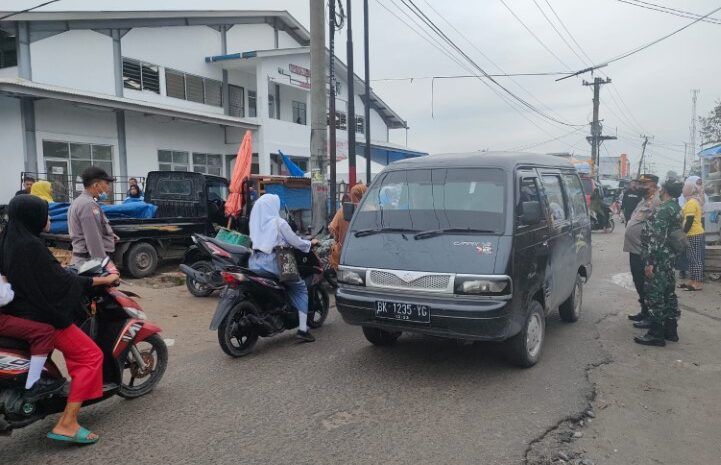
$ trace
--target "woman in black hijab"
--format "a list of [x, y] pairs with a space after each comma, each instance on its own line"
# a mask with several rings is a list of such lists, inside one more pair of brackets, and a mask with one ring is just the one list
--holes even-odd
[[117, 280], [117, 276], [91, 278], [78, 276], [62, 267], [46, 247], [40, 237], [40, 233], [49, 229], [48, 205], [45, 200], [29, 195], [20, 195], [13, 198], [8, 207], [8, 225], [0, 236], [0, 273], [6, 276], [16, 294], [14, 300], [2, 309], [3, 313], [25, 319], [49, 324], [56, 328], [55, 347], [63, 353], [72, 381], [66, 409], [52, 432], [52, 437], [72, 442], [93, 443], [99, 438], [78, 424], [77, 415], [83, 401], [102, 397], [102, 368], [103, 354], [94, 342], [73, 323], [81, 313], [81, 295], [93, 286], [111, 285]]

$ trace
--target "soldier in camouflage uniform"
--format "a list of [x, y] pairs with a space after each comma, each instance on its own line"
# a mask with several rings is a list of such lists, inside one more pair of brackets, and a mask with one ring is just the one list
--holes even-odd
[[667, 182], [662, 186], [661, 197], [662, 203], [652, 215], [644, 227], [642, 234], [642, 246], [641, 257], [645, 265], [646, 280], [645, 285], [645, 297], [651, 323], [648, 333], [641, 337], [635, 337], [634, 341], [642, 345], [664, 346], [666, 340], [677, 341], [676, 322], [680, 315], [677, 298], [675, 291], [676, 286], [674, 268], [677, 253], [670, 246], [669, 235], [673, 231], [681, 228], [682, 217], [677, 199], [681, 193], [682, 184], [677, 182]]

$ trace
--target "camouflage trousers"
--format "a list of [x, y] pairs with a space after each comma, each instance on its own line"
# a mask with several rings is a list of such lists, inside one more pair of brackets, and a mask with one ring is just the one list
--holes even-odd
[[668, 319], [678, 319], [680, 315], [676, 293], [676, 280], [672, 260], [667, 263], [663, 263], [654, 267], [654, 274], [652, 278], [646, 278], [644, 285], [646, 304], [649, 311], [649, 316], [650, 320], [656, 323], [662, 323]]

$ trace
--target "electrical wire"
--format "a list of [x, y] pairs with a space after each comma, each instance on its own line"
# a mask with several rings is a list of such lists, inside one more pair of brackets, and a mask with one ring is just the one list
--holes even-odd
[[337, 9], [336, 7], [334, 18], [331, 18], [335, 30], [340, 31], [344, 27], [345, 23], [345, 14], [342, 0], [329, 0], [329, 4], [335, 1], [337, 2]]
[[[616, 0], [616, 1], [630, 5], [646, 9], [664, 13], [688, 19], [698, 19], [701, 15], [699, 14], [683, 10], [676, 9], [648, 2], [637, 0]], [[714, 18], [706, 18], [702, 21], [713, 24], [721, 24], [721, 20]]]
[[541, 7], [537, 0], [532, 0], [535, 5], [552, 28], [561, 39], [571, 51], [581, 62], [585, 64], [584, 62], [584, 58], [580, 56], [563, 35]]
[[521, 19], [508, 5], [504, 0], [499, 0], [504, 6], [519, 23], [534, 37], [536, 41], [558, 61], [565, 67], [570, 70], [573, 69], [567, 64], [546, 45]]
[[547, 144], [570, 136], [580, 131], [585, 128], [576, 128], [571, 131], [560, 136], [534, 143], [521, 145], [509, 148], [503, 151], [522, 151], [526, 150]]
[[13, 16], [24, 13], [29, 12], [47, 5], [60, 1], [61, 0], [52, 0], [47, 2], [46, 2], [30, 8], [16, 12], [0, 17], [0, 21], [1, 21]]
[[[411, 81], [416, 80], [439, 79], [452, 79], [473, 78], [477, 78], [478, 76], [474, 74], [469, 75], [447, 75], [425, 76], [396, 77], [390, 78], [383, 78], [371, 79], [371, 82], [396, 81]], [[495, 74], [489, 73], [489, 76], [494, 77], [526, 77], [549, 76], [565, 75], [569, 73], [565, 72], [540, 72], [538, 73], [513, 73]]]
[[[440, 37], [458, 53], [463, 59], [469, 63], [492, 83], [515, 100], [532, 111], [549, 120], [565, 126], [573, 127], [586, 126], [584, 125], [576, 125], [565, 122], [551, 116], [545, 113], [524, 99], [512, 92], [492, 77], [481, 67], [462, 49], [451, 39], [411, 0], [400, 0], [406, 7], [430, 28], [436, 34]], [[480, 81], [488, 85], [483, 79], [479, 77]]]

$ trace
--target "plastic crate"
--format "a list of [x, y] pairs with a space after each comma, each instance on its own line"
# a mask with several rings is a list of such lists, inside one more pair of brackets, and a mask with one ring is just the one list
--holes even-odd
[[216, 239], [223, 242], [235, 245], [243, 246], [249, 248], [251, 247], [251, 242], [250, 237], [241, 233], [225, 228], [221, 227], [216, 236]]

